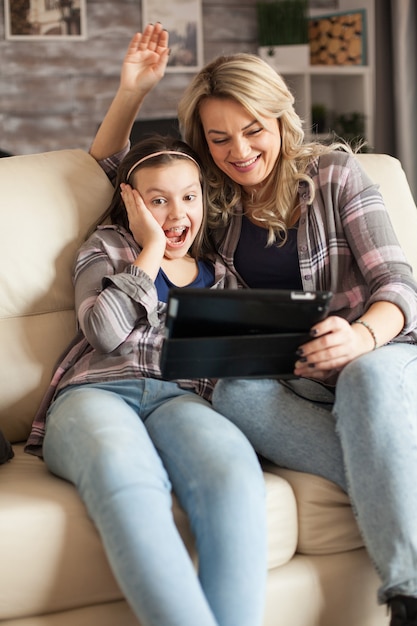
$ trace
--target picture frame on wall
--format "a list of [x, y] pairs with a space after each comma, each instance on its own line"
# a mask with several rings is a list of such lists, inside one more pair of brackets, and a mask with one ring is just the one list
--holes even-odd
[[86, 39], [86, 0], [29, 0], [23, 3], [18, 3], [13, 0], [4, 0], [5, 28], [6, 39], [21, 40], [63, 40]]
[[149, 23], [160, 22], [169, 34], [169, 46], [171, 50], [166, 72], [195, 72], [203, 66], [203, 43], [202, 20], [202, 9], [201, 0], [158, 0], [142, 0], [142, 29]]

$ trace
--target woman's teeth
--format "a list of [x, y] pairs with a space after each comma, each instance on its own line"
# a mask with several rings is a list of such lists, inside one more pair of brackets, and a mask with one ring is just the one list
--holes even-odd
[[258, 157], [255, 157], [251, 159], [244, 162], [240, 162], [236, 163], [235, 164], [236, 167], [243, 168], [247, 167], [251, 165], [256, 161]]

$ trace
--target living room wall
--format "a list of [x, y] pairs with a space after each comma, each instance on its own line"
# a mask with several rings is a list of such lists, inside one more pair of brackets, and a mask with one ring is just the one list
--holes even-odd
[[[87, 40], [50, 40], [5, 40], [3, 1], [0, 5], [0, 150], [13, 154], [23, 154], [75, 147], [87, 149], [117, 87], [121, 63], [129, 41], [135, 30], [141, 30], [141, 0], [87, 0]], [[204, 62], [221, 53], [241, 51], [255, 52], [257, 47], [256, 37], [255, 0], [202, 0]], [[141, 118], [162, 118], [175, 116], [177, 100], [193, 74], [187, 73], [171, 73], [166, 75], [143, 107]]]

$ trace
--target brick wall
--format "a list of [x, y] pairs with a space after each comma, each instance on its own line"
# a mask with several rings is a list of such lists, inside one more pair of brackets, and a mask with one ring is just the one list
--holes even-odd
[[[117, 87], [121, 63], [128, 43], [135, 30], [141, 30], [141, 0], [87, 0], [87, 40], [57, 41], [5, 40], [3, 2], [0, 2], [0, 150], [14, 154], [24, 154], [74, 147], [87, 149]], [[240, 51], [255, 52], [257, 47], [255, 0], [202, 0], [203, 22], [204, 58], [206, 62], [219, 54]], [[187, 73], [171, 73], [166, 75], [141, 110], [141, 118], [162, 118], [175, 116], [177, 100], [193, 74]]]

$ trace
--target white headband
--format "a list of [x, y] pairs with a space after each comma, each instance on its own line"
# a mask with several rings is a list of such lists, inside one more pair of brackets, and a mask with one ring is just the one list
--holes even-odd
[[164, 154], [169, 155], [176, 155], [184, 157], [190, 160], [200, 169], [200, 167], [196, 160], [191, 156], [185, 153], [180, 151], [170, 150], [164, 150], [166, 151], [161, 151], [150, 154], [142, 158], [135, 163], [129, 170], [126, 178], [127, 182], [134, 169], [144, 162], [150, 159]]

